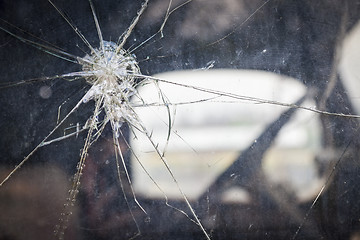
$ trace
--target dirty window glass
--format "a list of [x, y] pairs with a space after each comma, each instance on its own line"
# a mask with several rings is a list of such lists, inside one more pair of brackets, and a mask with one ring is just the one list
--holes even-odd
[[1, 65], [0, 92], [0, 147], [0, 239], [266, 239], [360, 239], [359, 224], [358, 158], [360, 95], [359, 89], [360, 31], [359, 18], [360, 4], [358, 0], [347, 1], [215, 0], [74, 1], [46, 0], [34, 2], [19, 0], [9, 2], [0, 0], [0, 57]]

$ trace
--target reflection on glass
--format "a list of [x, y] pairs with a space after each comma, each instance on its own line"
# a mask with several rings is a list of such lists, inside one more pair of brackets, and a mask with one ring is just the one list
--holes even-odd
[[[146, 10], [141, 1], [57, 1], [0, 1], [0, 63], [2, 67], [0, 82], [0, 182], [44, 139], [84, 96], [91, 86], [82, 77], [68, 79], [83, 68], [77, 57], [95, 54], [88, 45], [101, 49], [101, 39], [114, 42], [121, 36], [128, 37], [124, 47], [138, 63], [142, 74], [149, 76], [149, 83], [137, 88], [141, 97], [133, 97], [131, 103], [154, 144], [150, 144], [143, 129], [131, 129], [124, 123], [118, 148], [124, 156], [124, 164], [117, 165], [112, 130], [108, 125], [89, 149], [77, 199], [70, 211], [65, 207], [74, 175], [86, 135], [90, 117], [94, 110], [94, 101], [85, 103], [55, 131], [52, 139], [43, 144], [0, 190], [0, 239], [52, 239], [55, 226], [64, 215], [70, 215], [64, 239], [130, 239], [135, 236], [139, 239], [206, 239], [205, 235], [194, 216], [198, 216], [211, 239], [359, 239], [359, 203], [358, 119], [359, 107], [358, 101], [359, 26], [359, 1], [306, 1], [245, 0], [149, 1]], [[57, 57], [62, 51], [75, 57], [73, 62]], [[141, 16], [128, 35], [124, 34], [137, 16]], [[162, 156], [170, 166], [173, 178], [161, 160]], [[154, 153], [157, 148], [161, 153], [159, 157]], [[189, 197], [189, 204], [180, 189]]]

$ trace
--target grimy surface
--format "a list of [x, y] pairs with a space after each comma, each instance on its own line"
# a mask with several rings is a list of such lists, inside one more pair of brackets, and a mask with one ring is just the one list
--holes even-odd
[[[297, 109], [290, 108], [259, 135], [254, 143], [237, 155], [237, 159], [198, 199], [187, 204], [184, 198], [166, 200], [134, 195], [125, 173], [132, 177], [130, 158], [133, 153], [128, 145], [130, 130], [126, 123], [122, 125], [119, 142], [114, 144], [112, 127], [105, 127], [96, 142], [85, 152], [88, 131], [98, 132], [102, 125], [89, 123], [96, 107], [93, 100], [85, 104], [82, 98], [91, 87], [82, 76], [74, 74], [52, 79], [45, 78], [82, 71], [82, 65], [49, 54], [56, 47], [56, 56], [61, 51], [83, 58], [90, 50], [49, 1], [28, 2], [19, 0], [8, 2], [0, 0], [0, 63], [1, 68], [0, 87], [0, 181], [35, 148], [80, 101], [81, 107], [65, 120], [50, 139], [72, 136], [39, 148], [29, 159], [0, 189], [0, 239], [52, 239], [54, 230], [62, 214], [71, 215], [64, 227], [66, 239], [129, 239], [135, 236], [139, 239], [205, 239], [206, 235], [193, 215], [198, 216], [208, 235], [213, 239], [348, 239], [358, 237], [359, 197], [356, 185], [358, 181], [358, 121], [354, 118], [334, 116], [319, 113], [322, 126], [322, 151], [316, 156], [317, 170], [326, 180], [319, 198], [303, 202], [296, 201], [293, 193], [268, 183], [261, 172], [262, 157], [273, 143], [276, 136]], [[169, 1], [151, 1], [123, 47], [134, 54], [142, 74], [148, 76], [167, 71], [191, 69], [203, 69], [210, 65], [214, 68], [248, 69], [263, 70], [293, 77], [303, 83], [316, 105], [316, 109], [332, 113], [355, 114], [352, 105], [358, 96], [349, 96], [337, 69], [342, 40], [358, 21], [360, 1], [352, 1], [245, 1], [173, 1], [167, 16]], [[114, 42], [126, 31], [141, 9], [143, 1], [106, 1], [93, 1], [103, 40]], [[98, 33], [89, 1], [56, 1], [52, 2], [84, 36], [91, 46], [101, 50]], [[76, 201], [71, 213], [65, 207], [70, 190], [78, 190], [71, 187], [81, 152], [86, 160]], [[246, 204], [221, 202], [221, 193], [233, 186], [244, 188], [251, 195], [251, 202]], [[159, 102], [163, 105], [172, 104], [159, 92]], [[178, 116], [169, 110], [170, 125]], [[107, 117], [102, 112], [98, 117], [100, 124]], [[233, 107], [241, 108], [243, 103], [237, 99]], [[141, 130], [151, 138], [151, 129]], [[122, 159], [127, 169], [115, 162]], [[44, 45], [51, 47], [47, 49], [35, 49]], [[145, 78], [136, 76], [139, 81]]]

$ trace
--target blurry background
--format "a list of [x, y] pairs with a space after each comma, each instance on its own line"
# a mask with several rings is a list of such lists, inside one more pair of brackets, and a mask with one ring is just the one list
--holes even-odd
[[[293, 239], [298, 228], [302, 226], [295, 239], [359, 239], [359, 209], [358, 123], [356, 119], [316, 114], [307, 111], [239, 101], [230, 104], [226, 98], [208, 102], [176, 106], [174, 129], [184, 140], [172, 134], [167, 156], [179, 181], [212, 239]], [[165, 26], [163, 39], [159, 34], [134, 51], [143, 73], [178, 82], [249, 96], [313, 107], [324, 111], [358, 115], [359, 47], [359, 1], [300, 1], [194, 0], [172, 13]], [[83, 142], [84, 134], [42, 148], [0, 190], [0, 239], [53, 239], [52, 232], [62, 210]], [[33, 149], [56, 125], [59, 105], [62, 118], [74, 106], [88, 88], [83, 80], [72, 81], [55, 80], [0, 89], [0, 143], [1, 179]], [[92, 148], [84, 174], [78, 204], [74, 209], [66, 239], [128, 239], [138, 231], [116, 178], [110, 130]], [[1, 27], [27, 39], [39, 42], [38, 37], [75, 55], [84, 56], [87, 49], [75, 33], [47, 1], [30, 2], [18, 0], [12, 2], [0, 1]], [[126, 191], [132, 211], [141, 231], [140, 239], [204, 239], [203, 234], [197, 226], [179, 212], [165, 205], [163, 198], [139, 169], [128, 150], [127, 158], [138, 200], [148, 213], [144, 214], [135, 203], [127, 186]], [[5, 83], [77, 71], [79, 66], [51, 56], [28, 45], [1, 31], [0, 36], [0, 49], [1, 83]], [[93, 1], [105, 40], [115, 41], [126, 29], [140, 8], [141, 1], [107, 1]], [[133, 49], [160, 29], [169, 1], [159, 0], [151, 3], [124, 48]], [[98, 39], [88, 1], [53, 1], [66, 14], [94, 46], [98, 46]], [[129, 132], [128, 137], [151, 173], [166, 191], [172, 205], [188, 212], [182, 199], [147, 147], [140, 138], [135, 142]], [[184, 102], [212, 96], [188, 89], [168, 89], [165, 85], [161, 87], [170, 100]], [[77, 123], [83, 124], [91, 114], [92, 105], [88, 104], [70, 118], [54, 136], [74, 131]], [[143, 112], [148, 127], [159, 133], [158, 144], [164, 144], [167, 129], [153, 110], [151, 116]], [[314, 199], [323, 185], [326, 189], [309, 212]], [[214, 65], [209, 71], [198, 70]], [[144, 96], [151, 98], [144, 87]], [[174, 1], [175, 7], [184, 1]], [[156, 129], [165, 129], [164, 133]]]

